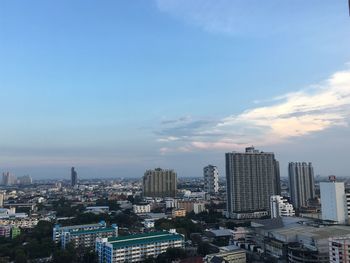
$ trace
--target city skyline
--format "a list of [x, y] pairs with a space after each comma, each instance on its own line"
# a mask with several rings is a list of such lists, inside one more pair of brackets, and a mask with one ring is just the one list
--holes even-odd
[[289, 162], [313, 162], [315, 174], [349, 176], [347, 169], [347, 153], [350, 146], [349, 134], [350, 98], [350, 34], [347, 1], [321, 2], [317, 1], [250, 1], [186, 1], [158, 0], [139, 3], [98, 2], [64, 1], [55, 4], [42, 1], [31, 3], [16, 0], [2, 3], [0, 14], [0, 54], [0, 88], [3, 110], [0, 116], [4, 127], [0, 132], [0, 173], [8, 171], [18, 176], [29, 174], [34, 178], [69, 178], [69, 168], [73, 166], [79, 170], [79, 178], [100, 177], [142, 177], [145, 170], [160, 167], [175, 170], [179, 177], [202, 176], [202, 168], [209, 163], [217, 166], [223, 179], [225, 152], [240, 151], [251, 145], [273, 152], [280, 163], [281, 177], [287, 178]]

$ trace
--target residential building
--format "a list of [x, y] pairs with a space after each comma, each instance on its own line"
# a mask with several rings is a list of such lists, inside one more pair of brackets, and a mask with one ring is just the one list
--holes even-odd
[[345, 237], [329, 238], [329, 262], [332, 263], [350, 263], [350, 255], [349, 250], [350, 252], [350, 235]]
[[96, 251], [98, 255], [98, 263], [113, 263], [136, 262], [142, 262], [146, 258], [152, 257], [155, 258], [160, 254], [166, 252], [167, 248], [184, 248], [184, 236], [173, 231], [169, 232], [163, 231], [165, 232], [154, 232], [113, 238], [97, 238], [96, 243]]
[[11, 229], [11, 238], [13, 239], [20, 235], [21, 231], [19, 227], [12, 226]]
[[314, 182], [314, 172], [313, 168], [312, 163], [300, 162], [290, 162], [288, 166], [290, 191], [291, 201], [294, 207], [294, 208], [298, 209], [302, 207], [306, 207], [309, 199], [313, 199], [315, 197]]
[[270, 214], [271, 218], [275, 218], [283, 216], [294, 216], [295, 214], [295, 212], [292, 204], [289, 203], [287, 199], [279, 195], [274, 195], [270, 197], [270, 207], [271, 211]]
[[143, 180], [143, 195], [146, 197], [175, 197], [177, 189], [177, 174], [172, 170], [166, 170], [159, 168], [152, 170], [147, 170], [144, 175]]
[[279, 166], [273, 153], [261, 152], [253, 147], [247, 147], [245, 153], [231, 152], [233, 153], [226, 153], [226, 169], [227, 191], [227, 216], [233, 218], [242, 218], [259, 217], [267, 215], [270, 211], [270, 196], [278, 194], [280, 187], [280, 183]]
[[348, 223], [350, 211], [347, 207], [350, 207], [350, 194], [345, 193], [345, 186], [343, 182], [338, 182], [332, 181], [334, 182], [321, 182], [320, 185], [321, 204], [322, 220], [330, 220], [335, 221], [341, 224]]
[[78, 177], [77, 172], [76, 172], [74, 167], [72, 167], [71, 170], [71, 186], [73, 187], [77, 185], [78, 183]]
[[205, 203], [203, 202], [195, 202], [193, 205], [193, 210], [195, 214], [199, 214], [199, 213], [207, 211], [206, 210]]
[[9, 238], [11, 233], [11, 226], [7, 225], [0, 225], [0, 237]]
[[211, 194], [217, 194], [219, 190], [219, 174], [217, 166], [209, 165], [203, 168], [204, 182], [204, 191]]
[[65, 233], [70, 232], [74, 232], [88, 230], [93, 230], [97, 229], [106, 228], [106, 223], [105, 221], [101, 221], [101, 222], [95, 224], [75, 225], [71, 226], [67, 226], [63, 227], [59, 225], [55, 225], [53, 229], [53, 240], [56, 244], [57, 243], [61, 240], [61, 236]]
[[21, 177], [18, 177], [17, 181], [19, 185], [28, 185], [32, 184], [32, 177], [28, 175], [25, 175]]
[[173, 218], [180, 217], [185, 217], [186, 215], [186, 210], [182, 208], [178, 208], [180, 209], [173, 209], [172, 212], [172, 216]]
[[1, 193], [0, 191], [0, 208], [2, 208], [4, 203], [4, 199], [5, 197], [4, 193]]
[[95, 243], [97, 238], [102, 238], [117, 237], [118, 235], [118, 229], [117, 225], [113, 225], [110, 227], [106, 227], [88, 230], [72, 231], [67, 231], [62, 233], [61, 238], [61, 244], [62, 248], [65, 248], [68, 243], [72, 243], [75, 248], [80, 247], [89, 248], [93, 248], [95, 247]]
[[16, 182], [16, 177], [12, 174], [11, 174], [8, 172], [2, 174], [2, 185], [9, 186], [14, 185]]
[[133, 211], [135, 214], [139, 214], [150, 213], [151, 209], [151, 208], [150, 204], [146, 203], [144, 204], [137, 204], [133, 205]]
[[212, 254], [208, 254], [204, 259], [204, 262], [209, 263], [246, 263], [247, 261], [246, 257], [246, 253], [244, 250], [232, 245], [230, 246], [224, 247], [220, 247], [220, 252]]

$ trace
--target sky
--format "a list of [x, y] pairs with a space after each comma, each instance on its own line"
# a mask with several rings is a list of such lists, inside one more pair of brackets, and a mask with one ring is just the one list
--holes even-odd
[[291, 161], [304, 161], [313, 163], [316, 174], [325, 175], [350, 176], [348, 165], [350, 142], [350, 19], [346, 0], [319, 1], [313, 0], [148, 0], [141, 1], [85, 0], [35, 1], [1, 0], [0, 5], [0, 172], [8, 171], [18, 176], [29, 174], [34, 178], [70, 178], [70, 167], [75, 166], [80, 178], [141, 177], [146, 169], [161, 167], [175, 170], [179, 177], [202, 176], [203, 167], [208, 164], [218, 165], [220, 176], [224, 177], [224, 152], [243, 151], [246, 146], [252, 145], [261, 150], [274, 152], [281, 165], [281, 176], [287, 176], [287, 164]]

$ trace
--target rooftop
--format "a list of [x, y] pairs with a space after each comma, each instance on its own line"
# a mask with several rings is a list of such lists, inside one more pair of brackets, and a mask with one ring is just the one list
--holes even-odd
[[111, 227], [107, 228], [101, 228], [90, 230], [84, 230], [71, 232], [71, 235], [78, 235], [89, 234], [100, 233], [111, 232], [115, 232], [117, 228]]
[[177, 240], [184, 239], [183, 236], [177, 233], [172, 233], [164, 231], [165, 232], [156, 232], [139, 234], [126, 236], [108, 238], [108, 242], [112, 244], [114, 248], [118, 248], [126, 246], [139, 245], [147, 243], [152, 243], [170, 240]]

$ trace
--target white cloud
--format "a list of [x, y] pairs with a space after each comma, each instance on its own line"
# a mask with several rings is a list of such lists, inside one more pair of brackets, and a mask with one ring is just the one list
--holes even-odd
[[[178, 140], [166, 140], [170, 143], [174, 143], [171, 149], [178, 149], [185, 146], [187, 150], [220, 149], [232, 150], [248, 145], [271, 145], [289, 141], [291, 138], [305, 136], [337, 126], [347, 126], [350, 114], [350, 70], [346, 70], [337, 72], [324, 82], [305, 89], [279, 96], [271, 101], [269, 106], [257, 107], [244, 111], [243, 113], [229, 116], [216, 121], [207, 122], [203, 120], [197, 120], [187, 123], [186, 128], [182, 125], [180, 130], [190, 132], [184, 141], [175, 135], [179, 131], [178, 127], [164, 128], [164, 134], [169, 138], [176, 137]], [[167, 146], [168, 152], [171, 147]], [[200, 125], [193, 125], [195, 123]]]

